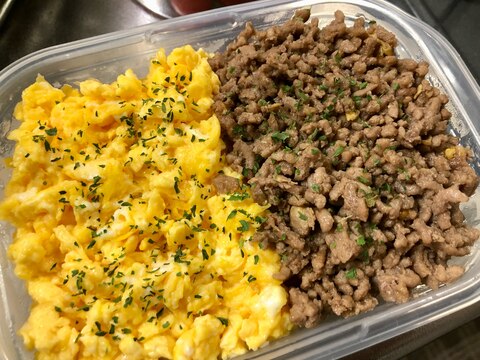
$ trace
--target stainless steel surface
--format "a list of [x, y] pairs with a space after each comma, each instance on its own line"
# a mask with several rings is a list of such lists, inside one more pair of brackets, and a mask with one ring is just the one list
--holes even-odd
[[147, 9], [158, 15], [167, 18], [171, 18], [176, 17], [179, 15], [177, 13], [172, 7], [169, 0], [136, 0], [136, 1]]
[[[459, 328], [463, 325], [467, 324], [480, 315], [480, 303], [476, 303], [471, 306], [456, 313], [454, 315], [448, 316], [412, 331], [384, 342], [342, 359], [343, 360], [369, 360], [373, 359], [380, 360], [413, 360], [422, 359], [435, 360], [445, 359], [454, 360], [449, 357], [442, 356], [443, 344], [446, 340], [441, 337], [465, 338], [467, 337], [463, 329]], [[459, 359], [478, 359], [480, 354], [480, 334], [471, 334], [470, 339], [471, 344], [463, 344]], [[480, 318], [470, 328], [479, 327]], [[456, 336], [455, 332], [458, 327], [462, 334]]]
[[[162, 8], [164, 2], [160, 0], [83, 0], [69, 1], [47, 0], [0, 0], [1, 12], [7, 4], [10, 10], [4, 21], [0, 26], [0, 69], [30, 53], [51, 46], [117, 30], [125, 29], [161, 20], [160, 14], [167, 18], [173, 9]], [[454, 9], [453, 4], [454, 0], [431, 1], [427, 0], [391, 0], [391, 2], [408, 12], [418, 16], [438, 29], [452, 41], [476, 77], [480, 81], [480, 49], [476, 38], [480, 32], [478, 17], [479, 1], [457, 1]], [[397, 359], [420, 348], [428, 342], [480, 316], [480, 304], [476, 303], [456, 314], [450, 315], [441, 320], [373, 347], [355, 355], [348, 359]], [[454, 15], [463, 17], [462, 24], [455, 21]], [[462, 28], [468, 29], [462, 33], [458, 31]], [[478, 346], [480, 349], [480, 336], [478, 336]], [[476, 10], [469, 12], [469, 6]], [[442, 353], [437, 356], [442, 359]], [[157, 5], [156, 11], [152, 6]], [[462, 358], [469, 358], [468, 354]], [[443, 14], [441, 19], [439, 14]]]
[[480, 1], [476, 0], [403, 0], [409, 9], [409, 12], [426, 22], [446, 37], [459, 52], [470, 69], [476, 79], [480, 84], [480, 43], [478, 40], [478, 35], [480, 31], [480, 24], [478, 20], [480, 13]]
[[1, 0], [0, 3], [0, 26], [1, 28], [2, 24], [6, 18], [10, 9], [14, 2], [14, 0]]
[[36, 0], [15, 0], [3, 25], [0, 29], [0, 70], [14, 61], [35, 51], [51, 46], [123, 29], [127, 29], [161, 20], [162, 18], [146, 9], [134, 0]]

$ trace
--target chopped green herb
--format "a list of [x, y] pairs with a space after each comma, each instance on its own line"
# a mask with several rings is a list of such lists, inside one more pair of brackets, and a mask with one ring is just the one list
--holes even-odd
[[233, 218], [237, 214], [237, 210], [232, 210], [228, 216], [227, 215], [227, 220], [229, 220]]
[[352, 100], [354, 101], [355, 105], [357, 108], [360, 107], [362, 99], [362, 97], [358, 96], [352, 96]]
[[203, 260], [208, 260], [209, 258], [209, 256], [206, 250], [204, 249], [202, 249], [202, 252]]
[[327, 120], [331, 117], [333, 110], [334, 112], [334, 106], [332, 105], [330, 105], [326, 107], [321, 116], [322, 119], [327, 119]]
[[341, 62], [342, 58], [342, 56], [337, 52], [335, 55], [334, 59], [337, 64], [339, 64]]
[[373, 191], [371, 192], [365, 193], [365, 200], [367, 207], [371, 208], [371, 207], [375, 206], [376, 200], [378, 196], [378, 194]]
[[337, 147], [333, 154], [333, 157], [337, 157], [342, 154], [345, 148], [342, 146], [338, 146], [340, 147]]
[[178, 177], [174, 177], [174, 189], [176, 194], [179, 194], [180, 192], [178, 185], [179, 181]]
[[266, 220], [266, 218], [260, 216], [256, 216], [254, 220], [259, 224], [261, 224], [265, 222]]
[[301, 100], [305, 102], [309, 100], [309, 96], [302, 91], [300, 90], [298, 90], [298, 95]]
[[318, 193], [320, 192], [320, 188], [318, 184], [313, 184], [312, 183], [311, 188], [314, 192]]
[[125, 300], [123, 307], [126, 308], [130, 305], [131, 305], [133, 300], [132, 296], [128, 296]]
[[55, 127], [50, 129], [45, 130], [45, 133], [50, 136], [54, 136], [57, 135], [57, 128]]
[[357, 238], [356, 243], [360, 246], [362, 246], [366, 244], [365, 236], [363, 235], [361, 235]]
[[221, 317], [217, 317], [217, 319], [223, 324], [221, 325], [228, 326], [228, 319]]
[[276, 142], [282, 142], [288, 139], [289, 137], [289, 135], [288, 134], [284, 132], [280, 132], [276, 131], [271, 136], [272, 139]]
[[357, 180], [360, 182], [366, 185], [369, 185], [370, 183], [369, 179], [365, 177], [361, 176], [359, 176], [358, 175]]
[[244, 232], [249, 230], [250, 224], [246, 221], [242, 219], [241, 221], [240, 219], [240, 222], [241, 226], [236, 229], [239, 231]]
[[246, 134], [246, 130], [243, 126], [236, 124], [233, 128], [233, 134], [235, 135], [244, 136], [248, 135]]
[[392, 190], [391, 185], [387, 183], [383, 183], [380, 187], [381, 192], [382, 191], [391, 192]]
[[258, 101], [258, 105], [262, 107], [263, 106], [269, 105], [268, 104], [268, 103], [265, 99], [261, 99]]
[[352, 268], [348, 270], [345, 275], [347, 279], [355, 279], [357, 276], [356, 269], [354, 268]]
[[227, 200], [232, 201], [242, 201], [248, 198], [249, 198], [249, 194], [245, 192], [243, 193], [238, 193], [236, 192], [232, 194]]

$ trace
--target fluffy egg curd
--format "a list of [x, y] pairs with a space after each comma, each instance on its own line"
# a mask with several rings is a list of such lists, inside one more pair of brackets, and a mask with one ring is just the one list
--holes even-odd
[[219, 120], [212, 114], [213, 95], [218, 91], [219, 81], [207, 62], [208, 54], [186, 46], [172, 51], [168, 58], [161, 49], [152, 60], [147, 78], [139, 79], [130, 69], [109, 85], [92, 79], [81, 82], [77, 88], [66, 85], [61, 88], [54, 87], [41, 76], [25, 90], [14, 114], [21, 124], [8, 137], [16, 142], [14, 156], [7, 161], [13, 170], [0, 209], [0, 215], [17, 228], [9, 251], [17, 276], [25, 280], [33, 303], [29, 317], [20, 331], [27, 348], [35, 350], [37, 359], [204, 359], [229, 358], [257, 348], [287, 333], [292, 327], [288, 317], [286, 292], [272, 276], [280, 268], [280, 259], [274, 251], [262, 249], [251, 239], [266, 209], [252, 201], [247, 187], [228, 194], [218, 194], [211, 181], [220, 173], [239, 178], [223, 162]]

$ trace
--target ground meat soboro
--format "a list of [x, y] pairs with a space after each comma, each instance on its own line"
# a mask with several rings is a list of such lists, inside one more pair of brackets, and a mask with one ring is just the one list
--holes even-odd
[[345, 26], [343, 13], [337, 10], [334, 20], [321, 30], [316, 19], [309, 20], [309, 10], [296, 12], [293, 19], [282, 25], [258, 32], [250, 23], [224, 53], [217, 54], [209, 61], [223, 83], [213, 108], [221, 122], [224, 139], [228, 146], [227, 160], [251, 184], [256, 201], [271, 204], [271, 212], [255, 239], [273, 247], [282, 255], [282, 270], [276, 275], [289, 288], [292, 320], [300, 326], [313, 327], [325, 313], [331, 312], [343, 316], [351, 316], [374, 308], [380, 299], [400, 303], [408, 300], [412, 289], [423, 283], [433, 288], [458, 278], [464, 269], [447, 263], [450, 257], [465, 255], [479, 235], [479, 231], [466, 225], [459, 207], [477, 188], [479, 179], [468, 163], [472, 152], [458, 145], [458, 139], [446, 133], [450, 112], [445, 108], [448, 98], [425, 79], [428, 69], [427, 62], [396, 58], [394, 51], [397, 41], [394, 35], [375, 23], [366, 24], [363, 18], [356, 19], [352, 27]]

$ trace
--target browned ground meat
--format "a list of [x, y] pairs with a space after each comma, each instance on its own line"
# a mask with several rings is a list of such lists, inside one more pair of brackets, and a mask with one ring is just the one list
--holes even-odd
[[213, 180], [213, 184], [216, 188], [217, 192], [221, 194], [232, 193], [240, 189], [240, 184], [238, 179], [222, 174], [218, 174]]
[[223, 137], [228, 146], [227, 161], [250, 183], [256, 201], [271, 204], [271, 212], [254, 239], [274, 248], [281, 255], [282, 269], [276, 276], [289, 289], [292, 321], [300, 326], [313, 327], [327, 311], [347, 317], [372, 309], [378, 304], [378, 298], [398, 303], [407, 301], [413, 288], [423, 283], [433, 288], [460, 277], [463, 270], [447, 263], [451, 256], [464, 256], [479, 235], [479, 231], [466, 225], [459, 207], [477, 188], [479, 179], [468, 163], [471, 157], [470, 151], [458, 145], [458, 140], [445, 132], [451, 114], [445, 108], [448, 98], [424, 78], [428, 71], [427, 62], [396, 58], [394, 53], [396, 37], [376, 23], [366, 25], [363, 18], [357, 18], [352, 28], [345, 25], [343, 12], [337, 11], [334, 20], [321, 30], [316, 19], [309, 20], [309, 12], [304, 9], [283, 25], [258, 32], [250, 23], [224, 53], [217, 54], [210, 61], [222, 84], [214, 106], [222, 126]]

